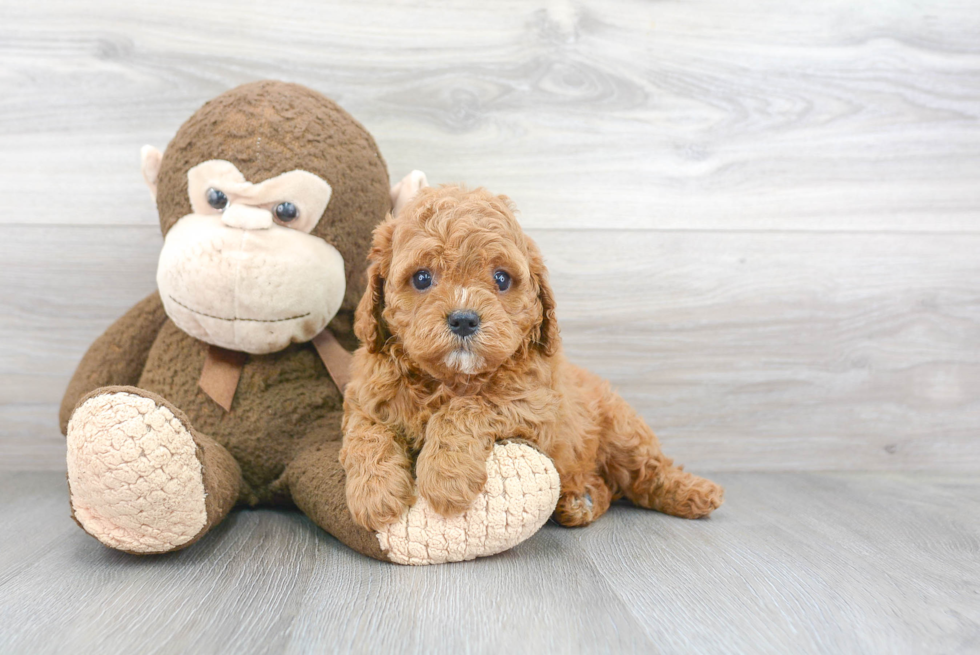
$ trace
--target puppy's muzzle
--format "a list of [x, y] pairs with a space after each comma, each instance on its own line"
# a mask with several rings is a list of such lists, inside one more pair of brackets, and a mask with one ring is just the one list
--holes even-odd
[[447, 316], [447, 323], [449, 328], [452, 333], [462, 338], [468, 337], [479, 330], [480, 322], [480, 317], [475, 311], [469, 310], [458, 310], [451, 313]]

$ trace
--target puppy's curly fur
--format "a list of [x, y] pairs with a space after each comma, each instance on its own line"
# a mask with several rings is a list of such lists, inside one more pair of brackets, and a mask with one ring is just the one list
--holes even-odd
[[[643, 420], [600, 378], [567, 362], [562, 352], [553, 296], [540, 252], [520, 228], [509, 200], [482, 189], [470, 190], [451, 186], [423, 190], [411, 204], [376, 228], [370, 257], [369, 288], [357, 308], [355, 330], [363, 345], [354, 355], [351, 381], [346, 391], [342, 461], [347, 473], [347, 501], [357, 523], [374, 530], [394, 520], [414, 501], [413, 466], [418, 491], [441, 515], [455, 515], [467, 509], [486, 482], [485, 462], [494, 441], [513, 438], [528, 440], [553, 459], [561, 480], [561, 495], [554, 517], [564, 526], [584, 526], [603, 514], [613, 500], [624, 496], [637, 505], [686, 518], [705, 517], [722, 503], [723, 489], [711, 481], [687, 473], [662, 454], [657, 438]], [[450, 330], [448, 316], [463, 309], [479, 316], [478, 329], [462, 337]], [[414, 284], [417, 272], [428, 271], [431, 282], [425, 289], [425, 274]]]

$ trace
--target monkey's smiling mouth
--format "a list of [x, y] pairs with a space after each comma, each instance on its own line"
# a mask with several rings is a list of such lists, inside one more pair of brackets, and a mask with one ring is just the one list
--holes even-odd
[[286, 318], [270, 319], [244, 318], [236, 317], [230, 318], [217, 316], [196, 310], [186, 305], [175, 298], [168, 293], [169, 298], [175, 303], [181, 307], [195, 314], [209, 318], [218, 320], [231, 322], [238, 321], [268, 323], [273, 323], [289, 321], [304, 318], [311, 315], [311, 312]]

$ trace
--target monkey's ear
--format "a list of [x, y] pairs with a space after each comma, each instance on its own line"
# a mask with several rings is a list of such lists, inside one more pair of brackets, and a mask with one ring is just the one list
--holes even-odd
[[397, 216], [401, 209], [411, 201], [418, 193], [421, 189], [429, 186], [424, 172], [417, 170], [413, 170], [398, 183], [390, 188], [390, 192], [392, 207], [392, 215]]
[[156, 202], [157, 190], [157, 181], [162, 161], [163, 153], [151, 145], [144, 145], [141, 149], [141, 169], [144, 180], [149, 189], [153, 201]]
[[383, 315], [385, 304], [385, 277], [390, 270], [392, 254], [392, 238], [394, 227], [390, 213], [387, 220], [375, 228], [372, 247], [369, 257], [371, 263], [367, 271], [367, 288], [359, 303], [355, 313], [354, 331], [359, 340], [365, 345], [370, 353], [377, 353], [381, 351], [391, 334]]

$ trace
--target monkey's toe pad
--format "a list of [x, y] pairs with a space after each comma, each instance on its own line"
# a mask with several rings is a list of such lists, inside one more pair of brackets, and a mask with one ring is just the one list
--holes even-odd
[[125, 391], [97, 394], [83, 402], [74, 412], [68, 425], [67, 446], [68, 479], [73, 516], [87, 532], [109, 547], [133, 553], [157, 553], [170, 551], [186, 544], [202, 532], [207, 522], [202, 465], [196, 454], [197, 446], [188, 428], [167, 408], [146, 397]]
[[438, 515], [422, 497], [395, 523], [378, 532], [379, 543], [391, 561], [401, 564], [422, 565], [461, 561], [497, 554], [513, 547], [530, 537], [548, 520], [555, 508], [560, 492], [559, 476], [551, 460], [535, 448], [519, 443], [495, 444], [487, 463], [488, 481], [470, 508], [458, 517], [446, 518]]

